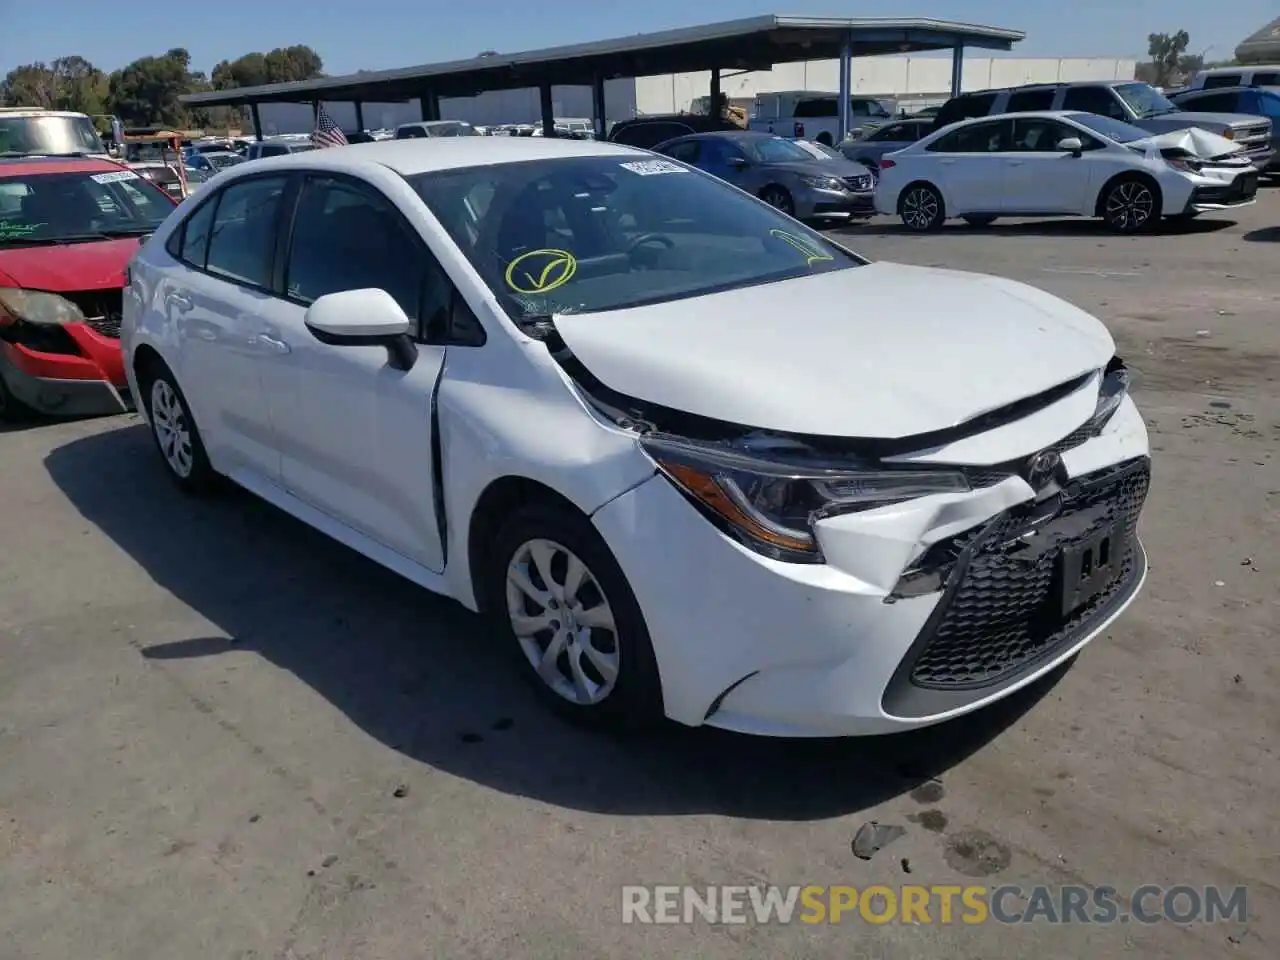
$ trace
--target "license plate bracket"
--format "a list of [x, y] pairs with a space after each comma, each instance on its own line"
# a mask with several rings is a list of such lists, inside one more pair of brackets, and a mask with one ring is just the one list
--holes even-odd
[[1098, 531], [1087, 539], [1064, 549], [1060, 558], [1061, 613], [1064, 617], [1070, 615], [1106, 589], [1116, 576], [1123, 560], [1126, 537], [1125, 524], [1115, 524]]

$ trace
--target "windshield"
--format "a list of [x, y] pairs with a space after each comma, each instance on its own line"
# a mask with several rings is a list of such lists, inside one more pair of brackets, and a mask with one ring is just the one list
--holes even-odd
[[1150, 136], [1150, 132], [1130, 124], [1107, 117], [1095, 114], [1080, 113], [1070, 116], [1073, 121], [1110, 139], [1119, 143], [1129, 143]]
[[799, 223], [717, 179], [666, 159], [613, 155], [509, 163], [422, 174], [407, 178], [498, 298], [509, 315], [518, 320], [560, 313], [607, 311], [679, 299], [854, 267], [863, 262]]
[[87, 116], [0, 116], [0, 154], [38, 155], [103, 154], [107, 152], [91, 121]]
[[107, 172], [34, 173], [0, 177], [0, 246], [7, 246], [144, 234], [154, 231], [174, 208], [172, 201], [159, 189], [133, 171], [119, 170]]
[[215, 170], [219, 170], [245, 162], [245, 158], [235, 154], [229, 153], [225, 154], [206, 154], [205, 157]]
[[1180, 109], [1149, 84], [1138, 82], [1117, 85], [1114, 89], [1119, 96], [1134, 112], [1138, 119], [1172, 112], [1176, 112]]
[[823, 159], [843, 159], [843, 154], [833, 148], [820, 143], [804, 140], [798, 140], [794, 143], [814, 158]]
[[812, 154], [792, 141], [778, 137], [744, 137], [738, 141], [751, 159], [761, 163], [783, 163], [813, 160]]

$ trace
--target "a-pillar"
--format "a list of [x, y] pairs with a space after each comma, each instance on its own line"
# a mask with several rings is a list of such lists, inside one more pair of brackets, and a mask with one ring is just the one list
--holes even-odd
[[552, 86], [548, 81], [539, 85], [541, 124], [544, 137], [555, 137], [554, 108], [552, 94]]
[[964, 45], [958, 42], [953, 48], [951, 76], [951, 97], [959, 96], [962, 91], [963, 61], [964, 53]]
[[842, 42], [839, 57], [839, 110], [838, 135], [837, 144], [844, 141], [848, 137], [852, 123], [851, 109], [852, 63], [853, 52], [852, 35], [847, 33]]
[[602, 75], [596, 73], [592, 85], [592, 102], [593, 122], [596, 139], [602, 141], [606, 139], [608, 133], [604, 89], [604, 79]]

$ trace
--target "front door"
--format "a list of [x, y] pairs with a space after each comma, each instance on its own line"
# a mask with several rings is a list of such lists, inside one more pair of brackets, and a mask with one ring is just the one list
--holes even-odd
[[432, 403], [444, 362], [445, 346], [418, 343], [416, 363], [406, 372], [391, 367], [384, 347], [328, 346], [315, 339], [304, 324], [307, 305], [324, 294], [375, 287], [389, 292], [412, 318], [423, 320], [448, 307], [452, 288], [427, 248], [386, 198], [366, 183], [346, 178], [314, 175], [303, 184], [294, 218], [285, 271], [285, 296], [266, 317], [261, 337], [272, 358], [264, 360], [264, 379], [278, 438], [283, 486], [299, 499], [396, 553], [434, 572], [443, 570], [443, 549], [436, 515], [433, 470]]
[[1092, 174], [1097, 164], [1090, 162], [1087, 149], [1080, 157], [1059, 149], [1056, 145], [1064, 139], [1077, 138], [1087, 147], [1099, 148], [1100, 144], [1082, 132], [1050, 118], [1031, 117], [1013, 119], [1013, 151], [1008, 155], [1004, 177], [1005, 212], [1012, 214], [1070, 214], [1093, 213], [1091, 199], [1097, 194], [1092, 187]]

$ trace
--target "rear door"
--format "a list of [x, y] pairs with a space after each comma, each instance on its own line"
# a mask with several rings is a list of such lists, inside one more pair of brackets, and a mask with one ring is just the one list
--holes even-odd
[[952, 215], [989, 213], [998, 214], [1003, 212], [1006, 162], [1010, 158], [1012, 122], [1008, 120], [993, 120], [960, 127], [934, 141], [926, 150], [928, 173], [935, 177], [943, 191], [947, 212]]
[[[435, 507], [432, 402], [446, 352], [442, 339], [430, 336], [433, 326], [446, 323], [453, 305], [453, 287], [428, 248], [391, 201], [369, 183], [347, 176], [311, 174], [304, 182], [293, 213], [283, 272], [284, 297], [272, 312], [263, 336], [273, 352], [263, 371], [279, 443], [284, 488], [304, 502], [411, 561], [439, 573], [443, 568], [443, 548]], [[329, 346], [318, 341], [305, 326], [306, 307], [324, 294], [367, 288], [387, 290], [419, 326], [416, 363], [406, 372], [390, 367], [385, 347]]]

